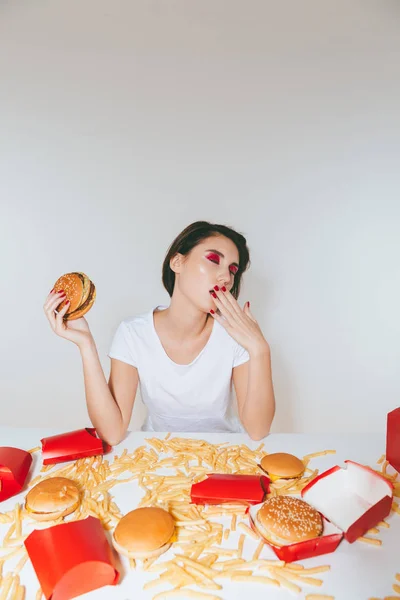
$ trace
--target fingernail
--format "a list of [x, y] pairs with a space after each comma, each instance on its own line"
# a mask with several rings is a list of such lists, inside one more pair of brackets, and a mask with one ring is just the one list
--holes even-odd
[[250, 305], [250, 302], [249, 301], [247, 303], [249, 309]]
[[54, 288], [53, 288], [50, 293], [53, 293], [54, 292]]
[[221, 292], [226, 292], [226, 287], [224, 286], [222, 286], [221, 290], [223, 291]]
[[219, 291], [219, 287], [220, 286], [216, 285], [214, 286], [214, 290]]
[[70, 302], [68, 299], [65, 304], [65, 305], [69, 305], [70, 303]]
[[217, 297], [216, 293], [212, 291], [211, 294], [213, 298], [217, 298]]
[[212, 308], [210, 311], [211, 314], [215, 314], [215, 312]]
[[62, 294], [60, 293], [64, 293], [64, 290], [59, 290], [57, 293]]

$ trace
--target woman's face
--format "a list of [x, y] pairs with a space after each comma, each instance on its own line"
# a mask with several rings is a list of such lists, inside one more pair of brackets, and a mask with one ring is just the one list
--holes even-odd
[[235, 275], [238, 271], [239, 255], [237, 247], [230, 239], [223, 236], [213, 236], [201, 241], [187, 256], [177, 255], [175, 263], [173, 258], [170, 265], [176, 273], [174, 293], [176, 288], [201, 310], [207, 312], [216, 307], [210, 292], [217, 284], [220, 288], [224, 285], [229, 291], [233, 287]]

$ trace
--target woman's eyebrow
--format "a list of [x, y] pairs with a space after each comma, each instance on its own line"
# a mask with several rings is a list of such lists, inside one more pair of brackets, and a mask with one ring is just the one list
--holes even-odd
[[[209, 249], [205, 251], [208, 252], [212, 252], [216, 254], [222, 258], [225, 258], [224, 254], [219, 251], [215, 249]], [[238, 263], [234, 262], [230, 264], [232, 265], [230, 266], [236, 266], [239, 270], [239, 266]]]

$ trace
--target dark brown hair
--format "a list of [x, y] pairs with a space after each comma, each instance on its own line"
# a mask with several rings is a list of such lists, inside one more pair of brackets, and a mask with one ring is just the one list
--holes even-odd
[[235, 275], [233, 286], [231, 290], [232, 295], [237, 299], [239, 295], [242, 275], [250, 264], [249, 251], [245, 237], [231, 228], [223, 225], [213, 224], [206, 221], [197, 221], [186, 227], [175, 239], [170, 246], [164, 260], [162, 270], [162, 282], [169, 295], [172, 296], [175, 282], [175, 274], [170, 267], [170, 260], [178, 253], [185, 255], [189, 254], [192, 249], [205, 239], [210, 237], [222, 235], [233, 241], [237, 248], [239, 253], [239, 269]]

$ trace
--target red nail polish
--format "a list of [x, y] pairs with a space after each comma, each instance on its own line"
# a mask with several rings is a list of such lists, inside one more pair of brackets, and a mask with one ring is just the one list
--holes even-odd
[[221, 290], [223, 291], [221, 292], [226, 292], [226, 287], [224, 286], [222, 286]]
[[211, 314], [215, 314], [215, 312], [212, 308], [210, 311]]
[[216, 285], [214, 286], [214, 290], [219, 291], [219, 287], [220, 286]]
[[50, 293], [53, 293], [54, 292], [54, 288], [53, 288]]
[[65, 304], [68, 305], [70, 304], [70, 302], [68, 299]]
[[247, 302], [248, 308], [250, 308], [250, 302], [249, 301]]
[[213, 298], [217, 298], [217, 296], [215, 292], [211, 292], [211, 294]]

